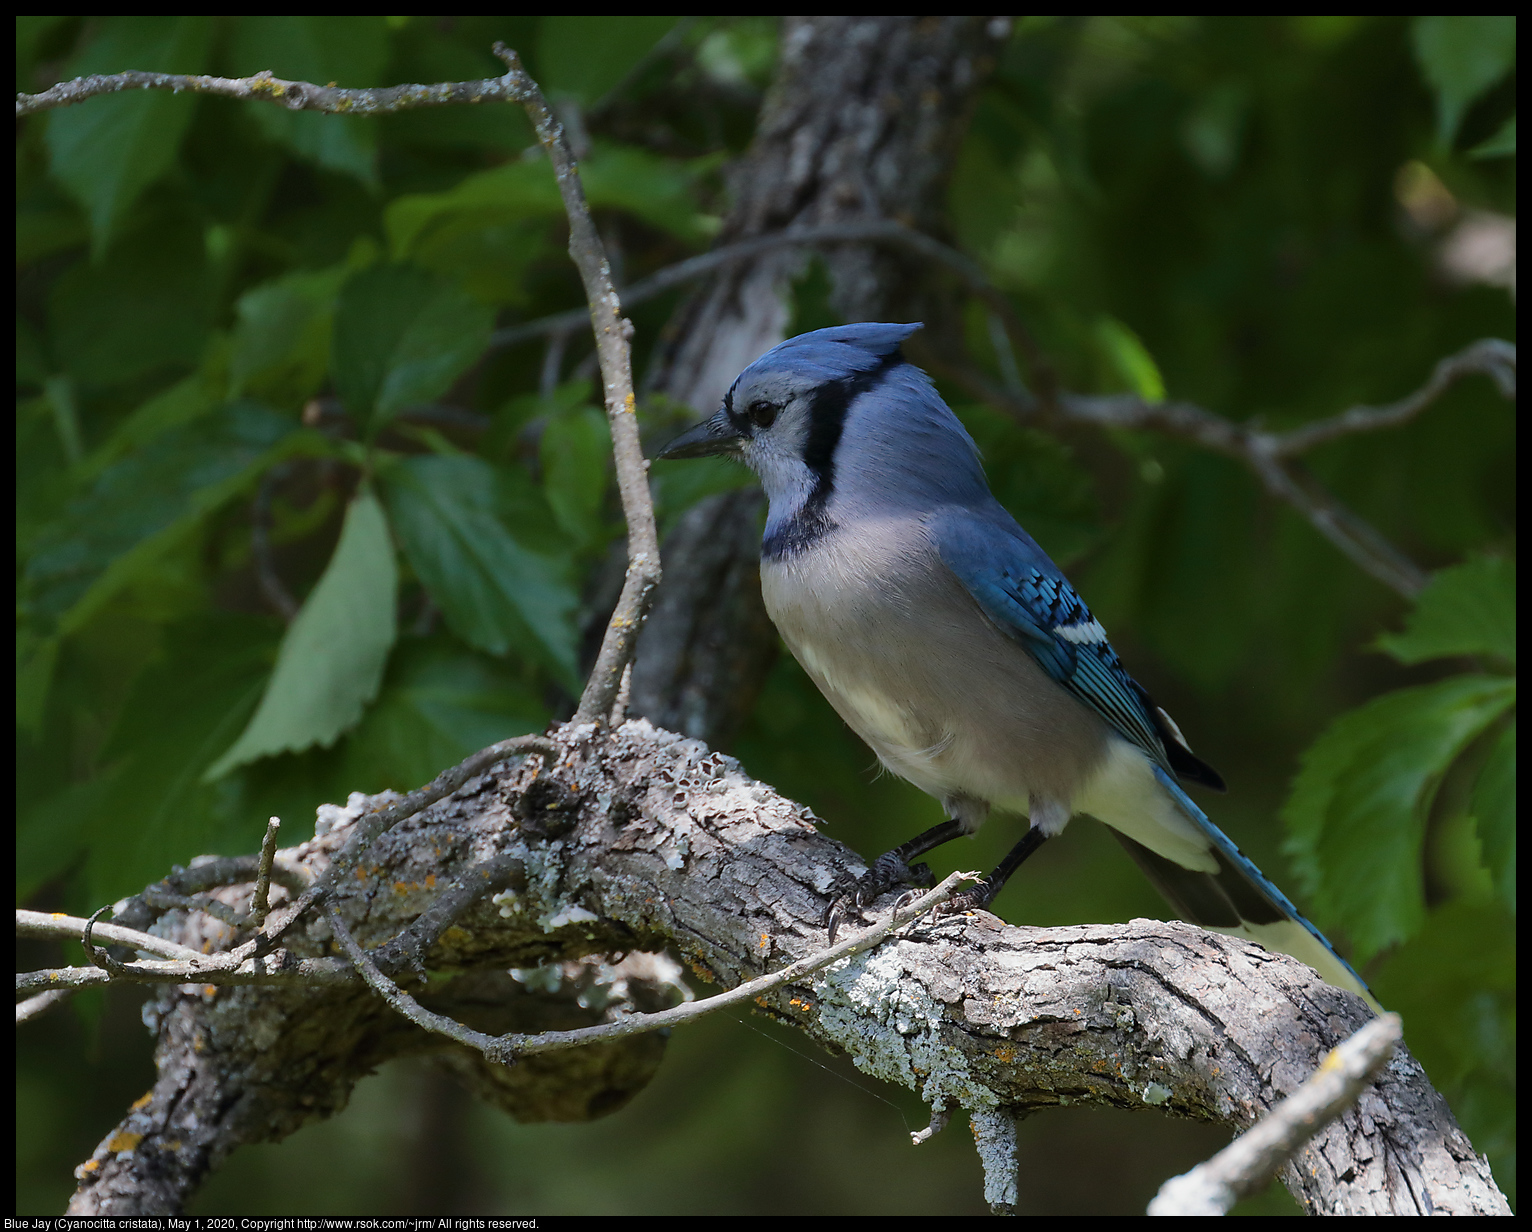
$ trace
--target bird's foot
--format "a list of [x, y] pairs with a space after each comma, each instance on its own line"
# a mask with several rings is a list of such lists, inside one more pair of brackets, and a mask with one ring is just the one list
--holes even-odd
[[932, 911], [933, 916], [962, 914], [974, 910], [987, 910], [998, 893], [998, 889], [992, 886], [990, 878], [981, 879], [973, 888], [955, 895], [944, 903], [938, 904]]
[[896, 849], [880, 855], [860, 878], [843, 873], [832, 886], [831, 899], [823, 918], [832, 946], [842, 923], [850, 917], [862, 922], [861, 910], [883, 894], [897, 886], [908, 886], [929, 890], [935, 883], [935, 876], [926, 864], [909, 865]]

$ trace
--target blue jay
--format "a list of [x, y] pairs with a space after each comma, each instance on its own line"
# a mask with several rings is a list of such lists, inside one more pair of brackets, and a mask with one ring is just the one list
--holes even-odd
[[1057, 566], [991, 495], [974, 441], [922, 371], [904, 359], [900, 346], [920, 325], [864, 323], [817, 330], [783, 341], [741, 372], [717, 413], [670, 444], [660, 458], [733, 455], [757, 472], [770, 502], [760, 556], [764, 604], [794, 656], [844, 720], [891, 770], [941, 802], [948, 819], [878, 858], [863, 876], [838, 882], [825, 920], [832, 938], [840, 922], [897, 885], [932, 885], [929, 867], [912, 861], [951, 839], [977, 831], [992, 807], [1030, 817], [1026, 835], [982, 883], [953, 901], [957, 910], [987, 906], [1022, 861], [1081, 812], [1104, 821], [1180, 916], [1206, 927], [1243, 936], [1307, 962], [1328, 982], [1372, 1000], [1363, 982], [1320, 933], [1188, 797], [1180, 780], [1223, 791], [1221, 776], [1193, 753], [1172, 720], [1125, 670], [1101, 626]]

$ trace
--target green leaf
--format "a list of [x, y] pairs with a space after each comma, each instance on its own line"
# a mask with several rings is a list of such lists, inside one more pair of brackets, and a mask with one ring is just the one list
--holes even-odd
[[348, 269], [339, 265], [323, 272], [295, 271], [246, 291], [238, 300], [230, 368], [231, 389], [235, 396], [247, 393], [263, 393], [278, 402], [301, 401], [319, 388], [328, 362], [335, 301]]
[[1465, 747], [1515, 702], [1515, 681], [1466, 674], [1433, 684], [1386, 694], [1336, 719], [1306, 752], [1283, 814], [1289, 836], [1284, 844], [1314, 904], [1314, 916], [1327, 926], [1348, 930], [1360, 960], [1416, 934], [1424, 917], [1422, 854], [1426, 818], [1442, 775]]
[[329, 745], [359, 721], [368, 702], [376, 697], [396, 631], [397, 568], [387, 522], [378, 500], [365, 488], [352, 500], [334, 556], [285, 635], [276, 665], [255, 715], [238, 739], [202, 777], [210, 783], [238, 766], [279, 753]]
[[[157, 89], [108, 95], [50, 113], [47, 136], [53, 174], [85, 208], [91, 222], [92, 252], [97, 259], [104, 255], [121, 222], [145, 189], [171, 167], [195, 106], [195, 98]], [[205, 71], [212, 21], [204, 16], [101, 17], [100, 32], [70, 64], [65, 78], [130, 70], [192, 74]]]
[[1493, 135], [1469, 150], [1469, 157], [1476, 159], [1487, 159], [1503, 157], [1516, 157], [1516, 115], [1512, 114]]
[[165, 433], [199, 418], [226, 402], [226, 380], [215, 364], [204, 363], [196, 372], [155, 394], [128, 415], [112, 432], [76, 469], [76, 478], [85, 480], [95, 477], [112, 464], [142, 448]]
[[545, 494], [559, 524], [577, 544], [588, 546], [603, 538], [602, 508], [607, 490], [611, 449], [610, 432], [604, 413], [584, 405], [551, 418], [546, 425], [539, 444]]
[[1515, 62], [1516, 42], [1516, 19], [1510, 15], [1438, 15], [1416, 17], [1412, 30], [1414, 50], [1426, 80], [1437, 96], [1438, 139], [1443, 146], [1450, 146], [1468, 107], [1507, 73]]
[[341, 771], [343, 783], [368, 785], [368, 790], [415, 788], [478, 749], [516, 735], [542, 730], [548, 720], [547, 710], [524, 681], [505, 664], [467, 650], [444, 633], [436, 638], [402, 640], [392, 657], [382, 692], [357, 728], [346, 739]]
[[37, 637], [24, 627], [17, 630], [16, 651], [16, 722], [19, 730], [36, 735], [42, 724], [58, 658], [59, 642], [58, 637]]
[[294, 428], [292, 421], [253, 403], [232, 403], [219, 412], [162, 434], [140, 451], [105, 469], [89, 492], [69, 503], [65, 517], [38, 535], [23, 571], [22, 609], [62, 634], [81, 628], [108, 600], [151, 570], [156, 563], [198, 529], [213, 511], [254, 484], [259, 475], [280, 459], [306, 452], [319, 454], [329, 447], [316, 433]]
[[1381, 636], [1375, 645], [1407, 665], [1445, 656], [1485, 654], [1516, 662], [1516, 566], [1513, 560], [1485, 557], [1438, 571], [1419, 597], [1402, 633]]
[[567, 688], [576, 684], [576, 595], [556, 564], [519, 543], [515, 528], [501, 520], [500, 479], [489, 464], [472, 457], [415, 456], [398, 463], [379, 476], [401, 546], [414, 571], [441, 610], [451, 630], [474, 647], [498, 656], [516, 650], [547, 663]]
[[54, 354], [66, 372], [87, 387], [101, 387], [139, 379], [170, 365], [194, 366], [204, 354], [211, 323], [213, 290], [201, 231], [191, 218], [177, 215], [150, 229], [138, 230], [115, 244], [103, 260], [80, 260], [55, 281], [49, 297], [49, 316]]
[[474, 217], [487, 226], [535, 218], [551, 218], [562, 214], [562, 202], [548, 162], [540, 160], [508, 162], [492, 169], [468, 175], [448, 191], [402, 195], [389, 204], [384, 215], [391, 253], [395, 260], [417, 259], [435, 231], [455, 221], [458, 214]]
[[44, 884], [67, 873], [88, 850], [91, 824], [94, 818], [109, 810], [116, 796], [122, 767], [120, 762], [87, 781], [72, 784], [45, 800], [37, 803], [18, 816], [16, 850], [16, 893], [19, 902], [24, 902]]
[[538, 46], [538, 67], [540, 83], [549, 96], [565, 95], [574, 97], [584, 108], [594, 105], [626, 76], [676, 23], [675, 16], [643, 16], [623, 14], [615, 16], [545, 16], [541, 24]]
[[694, 185], [698, 176], [720, 165], [720, 158], [701, 158], [684, 165], [634, 146], [596, 141], [590, 156], [581, 164], [580, 174], [590, 206], [622, 209], [691, 244], [703, 245], [718, 231], [719, 219], [699, 212], [694, 199]]
[[109, 770], [34, 809], [29, 818], [40, 826], [57, 825], [52, 844], [41, 832], [34, 838], [49, 862], [59, 862], [83, 841], [88, 850], [84, 881], [86, 901], [99, 906], [135, 891], [201, 853], [249, 851], [259, 840], [259, 818], [248, 818], [231, 836], [226, 789], [201, 782], [202, 770], [238, 734], [258, 700], [274, 654], [280, 621], [217, 612], [174, 624], [166, 629], [164, 656], [140, 675], [130, 692], [100, 757]]
[[1497, 892], [1503, 902], [1514, 913], [1516, 909], [1516, 725], [1514, 717], [1499, 736], [1488, 760], [1481, 770], [1474, 792], [1472, 805], [1485, 863], [1489, 869]]
[[1095, 335], [1098, 347], [1118, 379], [1147, 403], [1162, 403], [1165, 398], [1165, 384], [1158, 367], [1149, 351], [1135, 333], [1123, 323], [1104, 313], [1097, 321]]
[[330, 365], [337, 388], [348, 407], [372, 434], [404, 407], [430, 401], [443, 393], [478, 359], [487, 345], [492, 322], [492, 310], [455, 287], [442, 284], [421, 271], [401, 266], [375, 266], [352, 276], [342, 289], [337, 306]]
[[[236, 74], [244, 77], [266, 69], [280, 79], [363, 88], [381, 85], [388, 50], [386, 25], [383, 18], [333, 15], [240, 16], [235, 29], [231, 49]], [[268, 138], [321, 168], [352, 176], [370, 186], [377, 186], [377, 127], [375, 118], [292, 111], [272, 104], [255, 104], [247, 112]]]

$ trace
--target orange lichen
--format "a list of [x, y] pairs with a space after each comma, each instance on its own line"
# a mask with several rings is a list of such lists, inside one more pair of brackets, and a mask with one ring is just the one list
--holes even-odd
[[138, 1146], [146, 1135], [140, 1133], [118, 1129], [106, 1143], [106, 1149], [114, 1153], [130, 1152]]

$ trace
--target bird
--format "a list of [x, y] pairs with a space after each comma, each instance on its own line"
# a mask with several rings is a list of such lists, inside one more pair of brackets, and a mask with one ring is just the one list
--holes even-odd
[[668, 444], [658, 458], [733, 457], [755, 471], [769, 501], [759, 560], [764, 605], [788, 648], [835, 710], [889, 770], [942, 803], [945, 820], [877, 858], [862, 875], [837, 879], [824, 918], [832, 943], [838, 927], [891, 889], [935, 883], [928, 866], [914, 861], [949, 840], [976, 832], [992, 810], [1027, 817], [1026, 832], [992, 873], [949, 903], [949, 911], [986, 908], [1019, 865], [1079, 813], [1103, 821], [1180, 917], [1204, 927], [1245, 937], [1309, 964], [1325, 981], [1379, 1006], [1363, 981], [1323, 935], [1189, 797], [1183, 783], [1225, 791], [1221, 775], [1194, 754], [1174, 721], [1126, 670], [1100, 624], [1064, 574], [991, 493], [976, 444], [925, 373], [906, 359], [901, 348], [920, 323], [856, 323], [806, 332], [776, 345], [740, 372], [716, 413]]

